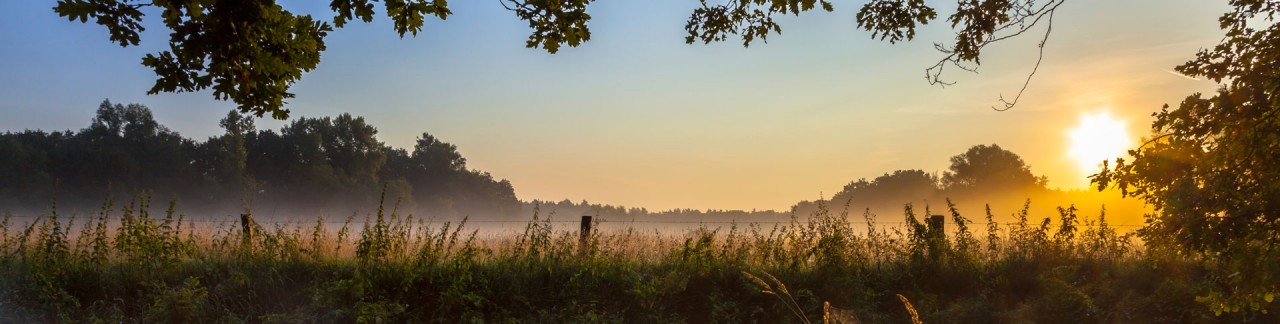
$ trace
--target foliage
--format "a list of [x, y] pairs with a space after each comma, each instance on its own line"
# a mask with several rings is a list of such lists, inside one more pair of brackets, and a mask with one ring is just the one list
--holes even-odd
[[781, 33], [781, 27], [772, 19], [775, 15], [788, 13], [797, 15], [801, 12], [811, 10], [818, 6], [829, 12], [833, 10], [832, 4], [825, 0], [735, 0], [722, 4], [710, 5], [706, 0], [700, 0], [701, 7], [694, 10], [686, 26], [688, 34], [685, 39], [686, 43], [693, 43], [696, 39], [706, 43], [724, 41], [732, 34], [741, 36], [744, 48], [757, 38], [765, 42], [769, 33]]
[[881, 41], [887, 39], [890, 43], [894, 43], [905, 40], [909, 41], [915, 38], [917, 24], [923, 25], [936, 18], [936, 11], [921, 0], [898, 1], [894, 0], [872, 0], [863, 5], [862, 9], [856, 15], [858, 26], [872, 32], [872, 38], [879, 37]]
[[1028, 194], [1046, 190], [1047, 177], [1034, 175], [1022, 159], [1016, 154], [993, 144], [972, 146], [964, 153], [951, 157], [949, 169], [942, 177], [919, 170], [899, 170], [885, 174], [870, 181], [862, 179], [849, 183], [829, 201], [840, 203], [843, 202], [858, 206], [880, 203], [889, 203], [898, 205], [902, 203], [924, 201], [932, 199], [945, 200], [953, 196], [972, 196], [977, 195], [991, 197], [1006, 193]]
[[1120, 188], [1124, 195], [1140, 197], [1156, 209], [1142, 233], [1143, 237], [1154, 246], [1211, 263], [1216, 270], [1212, 277], [1217, 289], [1202, 298], [1218, 310], [1230, 312], [1260, 309], [1272, 303], [1273, 296], [1280, 293], [1280, 256], [1273, 248], [1280, 234], [1280, 154], [1280, 103], [1275, 99], [1280, 85], [1280, 26], [1275, 25], [1275, 15], [1280, 12], [1280, 5], [1274, 1], [1232, 0], [1234, 10], [1223, 15], [1219, 20], [1226, 35], [1216, 47], [1202, 50], [1191, 60], [1176, 69], [1189, 77], [1204, 77], [1222, 86], [1211, 97], [1196, 93], [1189, 96], [1176, 107], [1165, 106], [1155, 117], [1151, 127], [1152, 137], [1141, 148], [1129, 151], [1130, 159], [1117, 159], [1112, 168], [1105, 168], [1092, 179], [1100, 189], [1112, 186]]
[[1030, 168], [1020, 157], [1012, 152], [1002, 149], [998, 144], [980, 145], [972, 147], [962, 154], [952, 157], [949, 169], [941, 179], [941, 184], [947, 188], [989, 192], [1016, 190], [1023, 191], [1043, 189], [1047, 182], [1047, 178], [1043, 176], [1036, 176], [1031, 173]]
[[[838, 192], [825, 202], [831, 205], [842, 205], [848, 208], [882, 213], [898, 211], [904, 203], [935, 202], [953, 200], [962, 204], [989, 204], [999, 209], [1013, 210], [1022, 205], [1022, 201], [1031, 198], [1056, 204], [1068, 204], [1087, 201], [1092, 205], [1102, 204], [1125, 211], [1139, 209], [1142, 203], [1135, 200], [1125, 200], [1113, 196], [1083, 191], [1069, 191], [1046, 188], [1047, 177], [1035, 175], [1029, 166], [1018, 155], [995, 144], [972, 146], [962, 153], [951, 158], [949, 169], [940, 175], [919, 170], [895, 170], [870, 180], [864, 178], [848, 183]], [[806, 213], [815, 211], [815, 202], [803, 201], [793, 207], [793, 212]]]
[[159, 9], [166, 28], [170, 29], [170, 50], [155, 54], [146, 54], [141, 63], [152, 69], [159, 78], [148, 93], [173, 92], [194, 92], [212, 88], [214, 97], [221, 100], [230, 99], [238, 104], [242, 112], [252, 112], [259, 116], [269, 112], [275, 118], [284, 119], [289, 111], [283, 108], [285, 99], [294, 97], [287, 89], [305, 73], [315, 68], [325, 47], [323, 39], [332, 29], [327, 23], [313, 20], [309, 15], [296, 15], [271, 1], [222, 2], [209, 0], [197, 1], [60, 0], [54, 10], [63, 17], [84, 22], [91, 18], [111, 32], [111, 40], [123, 46], [138, 45], [142, 28], [143, 7], [153, 6]]
[[[124, 105], [103, 101], [89, 126], [77, 132], [68, 131], [47, 133], [39, 131], [0, 134], [0, 174], [5, 175], [5, 181], [0, 181], [0, 199], [34, 199], [45, 200], [53, 196], [55, 184], [60, 182], [63, 188], [142, 188], [173, 187], [192, 184], [191, 179], [199, 177], [199, 172], [189, 162], [196, 149], [195, 143], [169, 130], [155, 121], [149, 109], [137, 104]], [[74, 194], [62, 196], [72, 201], [80, 200], [76, 190], [67, 190]]]
[[[345, 114], [330, 118], [299, 118], [278, 130], [257, 130], [252, 119], [232, 110], [220, 123], [225, 132], [201, 142], [187, 139], [157, 123], [147, 107], [135, 104], [124, 105], [103, 101], [89, 126], [78, 131], [53, 132], [33, 131], [0, 133], [0, 206], [7, 208], [39, 208], [39, 202], [55, 195], [55, 185], [60, 184], [62, 200], [79, 203], [99, 201], [110, 195], [124, 196], [139, 190], [151, 190], [161, 195], [177, 197], [198, 209], [232, 213], [240, 211], [226, 209], [240, 201], [252, 208], [254, 200], [267, 199], [281, 212], [304, 207], [343, 209], [377, 203], [374, 194], [385, 182], [390, 188], [391, 199], [406, 198], [405, 208], [430, 210], [432, 215], [449, 216], [479, 215], [516, 217], [520, 207], [510, 183], [484, 172], [468, 169], [456, 147], [425, 133], [412, 152], [389, 147], [377, 138], [378, 130], [363, 118]], [[94, 205], [71, 205], [72, 209], [93, 209]]]
[[224, 118], [218, 124], [226, 131], [223, 137], [210, 138], [204, 147], [215, 152], [209, 154], [216, 157], [211, 160], [212, 165], [206, 167], [216, 171], [215, 178], [224, 186], [232, 188], [241, 188], [252, 179], [246, 178], [247, 160], [248, 154], [245, 143], [247, 135], [256, 131], [253, 119], [244, 116], [233, 110]]
[[[285, 100], [295, 96], [287, 90], [307, 72], [317, 68], [328, 34], [354, 20], [369, 22], [374, 18], [376, 0], [331, 0], [332, 22], [290, 12], [273, 0], [227, 2], [211, 0], [179, 1], [145, 0], [59, 0], [53, 11], [72, 21], [88, 22], [90, 18], [109, 31], [109, 40], [124, 46], [138, 46], [146, 8], [157, 9], [166, 29], [170, 29], [169, 50], [144, 56], [142, 64], [154, 70], [157, 79], [149, 94], [164, 92], [192, 92], [211, 89], [215, 99], [235, 101], [240, 112], [286, 120], [289, 115]], [[956, 12], [946, 19], [956, 31], [955, 44], [935, 46], [947, 56], [929, 71], [931, 83], [945, 83], [938, 78], [947, 62], [971, 71], [964, 63], [976, 63], [984, 46], [1026, 32], [1065, 1], [1003, 0], [968, 0], [957, 2]], [[818, 8], [828, 12], [835, 10], [828, 0], [732, 0], [721, 3], [699, 0], [686, 25], [686, 43], [726, 41], [732, 34], [740, 37], [744, 46], [782, 31], [774, 16], [790, 14], [795, 15]], [[531, 32], [525, 47], [540, 48], [554, 54], [564, 45], [575, 47], [591, 39], [588, 8], [593, 0], [502, 0], [498, 2], [528, 24]], [[873, 32], [872, 37], [893, 43], [914, 38], [917, 25], [923, 25], [937, 18], [937, 11], [922, 0], [872, 0], [856, 13], [857, 27]], [[381, 4], [396, 33], [416, 36], [431, 16], [444, 20], [452, 14], [446, 0], [385, 0]]]
[[920, 170], [898, 170], [891, 173], [887, 173], [870, 181], [860, 179], [845, 185], [843, 189], [830, 199], [834, 202], [851, 202], [858, 206], [879, 202], [890, 202], [896, 205], [902, 203], [916, 201], [931, 198], [942, 190], [939, 186], [939, 181], [936, 176]]
[[592, 0], [501, 0], [500, 3], [508, 10], [512, 11], [521, 20], [528, 22], [529, 28], [533, 31], [526, 43], [526, 48], [541, 48], [552, 54], [557, 53], [561, 45], [567, 44], [572, 48], [590, 40], [591, 33], [586, 23], [592, 18], [585, 10]]

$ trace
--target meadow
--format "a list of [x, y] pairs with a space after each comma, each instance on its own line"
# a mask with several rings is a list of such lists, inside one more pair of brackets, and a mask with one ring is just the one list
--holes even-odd
[[923, 220], [936, 212], [905, 207], [901, 217], [884, 218], [825, 206], [777, 224], [694, 225], [680, 232], [654, 232], [634, 228], [591, 231], [586, 237], [556, 224], [562, 216], [536, 209], [522, 231], [508, 235], [482, 235], [464, 221], [439, 223], [399, 214], [388, 202], [367, 215], [353, 215], [336, 224], [318, 217], [312, 222], [243, 225], [232, 221], [203, 226], [178, 212], [173, 201], [162, 215], [153, 215], [147, 198], [136, 198], [118, 207], [108, 200], [95, 215], [60, 215], [55, 205], [38, 217], [5, 216], [0, 223], [0, 322], [319, 322], [323, 323], [472, 322], [734, 322], [989, 323], [1276, 322], [1275, 306], [1252, 311], [1216, 314], [1196, 299], [1209, 289], [1206, 263], [1144, 247], [1134, 236], [1106, 223], [1106, 215], [1077, 215], [1075, 207], [1059, 208], [1057, 215], [1029, 215], [1026, 207], [1009, 223], [997, 223], [989, 211], [969, 219], [948, 202], [945, 231]]

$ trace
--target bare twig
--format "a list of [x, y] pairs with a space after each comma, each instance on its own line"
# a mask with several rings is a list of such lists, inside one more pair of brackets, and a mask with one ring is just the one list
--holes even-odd
[[[995, 110], [1002, 111], [1013, 108], [1024, 92], [1043, 61], [1044, 53], [1044, 47], [1052, 31], [1052, 20], [1057, 8], [1067, 0], [1051, 0], [1038, 7], [1034, 5], [1034, 1], [1018, 1], [1013, 4], [1013, 18], [1009, 21], [1001, 24], [994, 29], [992, 35], [1011, 30], [1009, 33], [984, 40], [977, 44], [976, 48], [979, 52], [988, 45], [1019, 36], [1031, 30], [1043, 20], [1049, 25], [1046, 29], [1042, 39], [1038, 44], [1038, 59], [1032, 70], [1028, 75], [1024, 84], [1012, 101], [1006, 100], [1002, 94], [999, 99], [1005, 108], [991, 107]], [[978, 65], [976, 59], [972, 65], [968, 65], [960, 56], [959, 52], [940, 43], [935, 43], [935, 49], [947, 55], [925, 70], [927, 79], [930, 85], [948, 86], [956, 83], [952, 81], [947, 81], [942, 78], [942, 74], [947, 67], [955, 67], [964, 71], [977, 73]]]
[[1022, 87], [1014, 98], [1012, 102], [1005, 100], [1003, 95], [1000, 96], [999, 100], [1004, 107], [1002, 108], [997, 108], [993, 106], [992, 109], [998, 111], [1005, 111], [1014, 107], [1025, 91], [1029, 84], [1041, 65], [1044, 57], [1044, 48], [1052, 31], [1053, 24], [1052, 24], [1054, 13], [1051, 9], [1049, 13], [1048, 25], [1041, 41], [1038, 45], [1038, 58], [1032, 70], [1027, 76]]

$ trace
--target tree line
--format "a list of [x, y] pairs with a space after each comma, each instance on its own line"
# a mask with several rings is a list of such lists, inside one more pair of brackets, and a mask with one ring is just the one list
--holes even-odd
[[412, 149], [393, 148], [378, 140], [378, 130], [363, 118], [344, 113], [335, 117], [299, 118], [277, 130], [257, 129], [253, 118], [232, 110], [218, 123], [225, 133], [199, 141], [187, 138], [156, 122], [149, 107], [137, 104], [117, 104], [104, 99], [88, 126], [78, 131], [27, 130], [0, 134], [0, 209], [36, 212], [46, 208], [55, 196], [64, 208], [92, 210], [110, 198], [119, 203], [141, 194], [158, 199], [176, 198], [186, 209], [222, 215], [251, 210], [258, 215], [301, 216], [369, 210], [385, 197], [387, 206], [421, 216], [456, 217], [473, 216], [488, 219], [525, 219], [537, 209], [566, 217], [594, 215], [613, 221], [647, 220], [652, 221], [777, 221], [814, 212], [819, 202], [836, 211], [860, 214], [867, 209], [891, 217], [907, 203], [943, 208], [945, 199], [970, 200], [986, 203], [1003, 198], [1020, 208], [1022, 200], [1057, 192], [1045, 188], [1046, 177], [1036, 176], [1019, 156], [996, 145], [978, 145], [952, 158], [949, 170], [941, 176], [920, 170], [897, 170], [871, 180], [861, 179], [851, 182], [827, 201], [801, 201], [787, 210], [709, 210], [679, 209], [657, 211], [589, 202], [517, 200], [512, 184], [482, 171], [469, 169], [456, 146], [423, 132]]
[[202, 141], [186, 138], [156, 122], [149, 107], [137, 104], [116, 104], [104, 99], [88, 126], [78, 131], [52, 131], [30, 130], [0, 133], [0, 207], [7, 209], [46, 208], [54, 196], [66, 207], [87, 208], [111, 198], [118, 201], [140, 194], [163, 198], [175, 198], [185, 206], [225, 213], [251, 208], [261, 214], [349, 210], [374, 206], [385, 196], [389, 205], [424, 215], [449, 217], [471, 215], [514, 217], [521, 211], [511, 183], [481, 171], [470, 169], [456, 147], [424, 132], [411, 150], [387, 146], [377, 138], [377, 129], [363, 118], [344, 113], [335, 117], [299, 118], [278, 130], [258, 130], [252, 118], [233, 110], [219, 122], [225, 133]]
[[843, 214], [860, 221], [866, 213], [886, 224], [898, 224], [907, 203], [922, 212], [928, 210], [936, 214], [947, 210], [949, 202], [956, 204], [959, 210], [980, 214], [988, 209], [995, 213], [993, 218], [1001, 222], [1012, 221], [1014, 213], [1026, 207], [1037, 214], [1055, 214], [1057, 207], [1077, 207], [1095, 221], [1102, 209], [1106, 209], [1112, 222], [1127, 225], [1139, 224], [1145, 211], [1140, 200], [1124, 198], [1112, 192], [1093, 192], [1086, 190], [1061, 190], [1048, 188], [1048, 177], [1034, 174], [1031, 167], [1018, 155], [995, 144], [974, 146], [951, 158], [949, 168], [940, 174], [917, 169], [894, 170], [872, 179], [862, 178], [849, 182], [832, 196], [800, 201], [783, 210], [702, 210], [682, 208], [661, 210], [596, 203], [585, 200], [576, 203], [568, 199], [558, 201], [534, 199], [524, 202], [524, 215], [532, 215], [535, 208], [544, 215], [552, 211], [557, 219], [564, 220], [583, 215], [595, 216], [608, 222], [713, 223], [711, 224], [788, 221], [792, 216], [802, 219], [819, 212]]
[[1013, 213], [1027, 207], [1034, 213], [1054, 214], [1058, 207], [1076, 207], [1095, 218], [1105, 211], [1113, 223], [1138, 224], [1146, 211], [1140, 201], [1120, 197], [1111, 192], [1093, 192], [1086, 190], [1065, 190], [1048, 188], [1048, 177], [1035, 174], [1029, 165], [1018, 155], [995, 144], [973, 146], [951, 158], [948, 168], [940, 173], [914, 169], [895, 170], [871, 179], [863, 178], [849, 182], [838, 192], [826, 199], [800, 202], [792, 207], [792, 214], [805, 215], [826, 207], [833, 212], [847, 212], [856, 218], [865, 213], [877, 214], [889, 222], [897, 221], [896, 217], [902, 214], [905, 204], [912, 204], [917, 211], [931, 210], [932, 214], [944, 214], [950, 204], [955, 204], [960, 210], [979, 214], [990, 211], [998, 221], [1012, 221]]

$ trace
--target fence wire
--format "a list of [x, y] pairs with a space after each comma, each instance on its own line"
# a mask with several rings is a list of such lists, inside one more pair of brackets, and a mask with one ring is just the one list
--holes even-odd
[[[788, 224], [807, 224], [805, 220], [793, 221], [789, 220], [781, 221], [741, 221], [731, 220], [713, 221], [691, 220], [612, 220], [593, 217], [592, 223], [613, 225], [624, 224], [684, 224], [707, 225], [743, 225], [760, 224], [765, 225]], [[527, 224], [536, 221], [530, 220], [479, 220], [465, 219], [442, 220], [416, 217], [412, 219], [413, 224], [458, 224], [462, 223], [471, 224]], [[296, 219], [287, 221], [273, 220], [254, 220], [258, 224], [264, 226], [287, 225], [313, 225], [317, 223], [313, 218], [310, 222], [304, 219]], [[241, 222], [237, 216], [221, 220], [185, 218], [181, 223], [208, 224], [228, 224]], [[373, 218], [352, 218], [350, 222], [322, 220], [320, 224], [331, 225], [361, 225]], [[885, 222], [847, 221], [851, 225], [890, 225], [903, 226], [908, 222]], [[535, 223], [574, 224], [581, 224], [580, 220], [540, 220]], [[1146, 224], [1121, 224], [1107, 223], [1108, 227], [1140, 228]], [[9, 216], [14, 220], [36, 220], [47, 216]], [[1097, 227], [1101, 224], [1087, 224], [1082, 222], [1075, 226], [1080, 227]], [[77, 222], [88, 219], [97, 219], [97, 217], [75, 216]], [[986, 222], [968, 222], [969, 226], [986, 225]], [[996, 222], [1001, 226], [1011, 226], [1016, 224], [1012, 222]], [[58, 216], [63, 221], [72, 220], [71, 216]], [[398, 217], [398, 221], [407, 221], [408, 217]], [[109, 217], [109, 219], [118, 221], [119, 217]], [[154, 220], [162, 220], [164, 218], [150, 217]], [[1037, 223], [1028, 223], [1029, 226], [1037, 226]]]

